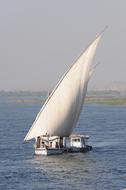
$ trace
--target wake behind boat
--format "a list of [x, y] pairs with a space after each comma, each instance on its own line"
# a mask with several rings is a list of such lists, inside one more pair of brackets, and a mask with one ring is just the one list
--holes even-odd
[[44, 155], [61, 154], [65, 152], [84, 152], [92, 149], [86, 143], [88, 136], [82, 135], [71, 135], [74, 127], [76, 126], [83, 105], [87, 90], [88, 82], [95, 68], [91, 64], [98, 44], [101, 37], [101, 35], [99, 35], [81, 55], [64, 75], [54, 89], [47, 99], [45, 103], [38, 114], [32, 126], [26, 136], [24, 140], [28, 141], [29, 140], [35, 138], [35, 154], [40, 155]]

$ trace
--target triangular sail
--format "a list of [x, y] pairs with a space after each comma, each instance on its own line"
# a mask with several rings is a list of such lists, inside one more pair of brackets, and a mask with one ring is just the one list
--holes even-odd
[[92, 71], [91, 68], [91, 63], [97, 46], [100, 39], [100, 34], [87, 49], [76, 61], [61, 79], [53, 91], [50, 95], [40, 111], [37, 116], [31, 128], [27, 134], [25, 138], [25, 140], [29, 140], [33, 138], [35, 138], [42, 135], [57, 136], [69, 136], [71, 133], [77, 122], [82, 108], [86, 93], [87, 89], [88, 82]]

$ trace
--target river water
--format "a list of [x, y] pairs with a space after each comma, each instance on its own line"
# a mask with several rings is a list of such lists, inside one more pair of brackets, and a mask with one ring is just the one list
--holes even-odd
[[126, 187], [126, 107], [92, 104], [85, 104], [80, 117], [76, 130], [79, 133], [84, 133], [90, 136], [89, 144], [93, 146], [93, 151], [86, 153], [74, 153], [55, 156], [35, 156], [34, 154], [33, 141], [25, 143], [23, 140], [35, 117], [41, 106], [39, 103], [18, 103], [8, 100], [8, 96], [2, 95], [0, 97], [0, 190], [44, 190], [48, 189], [51, 190], [55, 189], [62, 190], [111, 190], [120, 190]]

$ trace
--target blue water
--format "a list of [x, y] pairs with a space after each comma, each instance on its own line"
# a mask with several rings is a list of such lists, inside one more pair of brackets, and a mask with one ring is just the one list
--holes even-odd
[[40, 103], [17, 103], [8, 99], [8, 97], [1, 95], [0, 98], [0, 190], [44, 190], [49, 189], [72, 190], [120, 190], [126, 186], [126, 107], [89, 104], [84, 105], [76, 131], [80, 133], [87, 133], [90, 137], [90, 143], [93, 147], [93, 151], [86, 153], [82, 153], [66, 154], [58, 156], [51, 156], [47, 157], [37, 156], [34, 155], [33, 141], [26, 143], [22, 142], [35, 117], [41, 106]]

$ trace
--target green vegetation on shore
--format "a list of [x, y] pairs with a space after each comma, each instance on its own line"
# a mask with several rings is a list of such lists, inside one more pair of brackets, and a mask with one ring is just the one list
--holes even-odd
[[[103, 91], [99, 92], [93, 91], [92, 92], [88, 92], [85, 101], [85, 103], [94, 104], [101, 104], [122, 106], [126, 106], [126, 92], [122, 94], [120, 92], [110, 91], [105, 92]], [[6, 92], [1, 91], [0, 93], [0, 97], [1, 97], [5, 100], [9, 102], [22, 103], [26, 103], [26, 104], [30, 103], [44, 104], [48, 96], [48, 92], [44, 91], [40, 92]]]
[[115, 105], [126, 106], [126, 98], [122, 99], [124, 98], [114, 98], [100, 99], [93, 99], [93, 97], [90, 101], [88, 98], [84, 101], [87, 103], [93, 103], [102, 104], [111, 105]]

